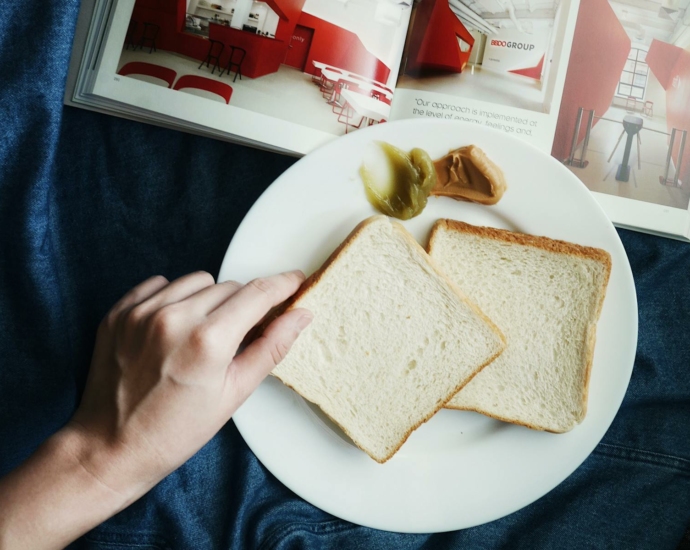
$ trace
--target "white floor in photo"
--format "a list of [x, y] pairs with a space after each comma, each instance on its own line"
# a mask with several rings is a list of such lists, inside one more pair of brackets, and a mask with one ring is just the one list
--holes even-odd
[[[134, 61], [143, 61], [163, 66], [175, 70], [179, 77], [187, 74], [201, 76], [219, 81], [231, 86], [233, 90], [230, 105], [281, 119], [335, 135], [344, 135], [345, 126], [337, 121], [337, 115], [332, 112], [332, 108], [322, 96], [317, 85], [312, 82], [311, 76], [291, 67], [284, 65], [275, 73], [253, 79], [243, 75], [233, 83], [234, 72], [220, 76], [218, 69], [211, 75], [211, 68], [204, 66], [199, 70], [199, 61], [182, 55], [161, 50], [149, 54], [147, 50], [123, 50], [118, 65], [118, 71], [124, 64]], [[224, 102], [222, 98], [212, 93], [187, 89], [183, 91], [204, 97], [210, 100]], [[140, 76], [140, 79], [155, 83], [155, 79]]]
[[468, 65], [462, 73], [456, 73], [414, 78], [404, 74], [399, 78], [398, 87], [403, 88], [441, 93], [457, 97], [461, 97], [540, 112], [545, 112], [544, 103], [544, 92], [540, 83], [528, 77], [507, 73], [501, 74], [488, 70], [484, 70], [479, 66], [472, 67]]
[[[576, 175], [593, 191], [687, 210], [690, 197], [690, 187], [676, 188], [660, 184], [659, 177], [663, 178], [668, 149], [668, 136], [662, 133], [667, 131], [666, 118], [656, 113], [654, 117], [646, 117], [637, 112], [633, 116], [640, 116], [644, 122], [640, 134], [641, 142], [639, 156], [635, 136], [633, 140], [629, 162], [630, 170], [629, 182], [622, 182], [615, 179], [618, 168], [622, 161], [627, 134], [623, 136], [610, 162], [608, 160], [623, 130], [622, 121], [625, 116], [630, 114], [625, 109], [611, 106], [602, 118], [616, 121], [601, 120], [592, 128], [586, 159], [589, 163], [585, 168], [567, 167]], [[581, 148], [577, 148], [576, 159], [581, 155]]]

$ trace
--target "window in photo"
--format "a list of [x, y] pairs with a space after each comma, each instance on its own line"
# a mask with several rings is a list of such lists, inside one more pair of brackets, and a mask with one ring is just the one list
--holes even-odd
[[632, 47], [629, 54], [620, 77], [616, 95], [620, 97], [627, 98], [644, 99], [647, 84], [648, 68], [646, 61], [647, 51], [640, 48]]

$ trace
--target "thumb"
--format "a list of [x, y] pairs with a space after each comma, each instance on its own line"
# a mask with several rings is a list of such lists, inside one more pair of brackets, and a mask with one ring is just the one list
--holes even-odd
[[242, 353], [235, 357], [228, 371], [228, 389], [233, 395], [238, 406], [254, 391], [265, 377], [282, 361], [301, 332], [305, 328], [310, 324], [313, 318], [312, 313], [305, 309], [298, 308], [285, 313], [273, 321], [259, 338], [252, 342]]

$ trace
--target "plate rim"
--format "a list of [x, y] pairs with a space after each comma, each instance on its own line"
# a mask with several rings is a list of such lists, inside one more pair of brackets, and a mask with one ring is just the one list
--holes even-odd
[[[559, 481], [533, 498], [529, 497], [512, 510], [487, 521], [493, 521], [521, 509], [546, 495], [569, 477], [587, 458], [602, 439], [617, 415], [627, 391], [632, 373], [637, 346], [639, 329], [639, 314], [633, 274], [625, 249], [618, 233], [599, 204], [584, 183], [568, 170], [557, 160], [531, 144], [491, 128], [481, 127], [481, 131], [489, 135], [497, 136], [521, 147], [528, 149], [558, 168], [571, 185], [577, 184], [587, 195], [590, 204], [602, 220], [606, 220], [618, 254], [626, 261], [617, 263], [616, 268], [622, 271], [619, 278], [623, 278], [628, 286], [625, 294], [629, 300], [632, 316], [629, 336], [632, 344], [625, 352], [627, 356], [620, 361], [629, 365], [625, 373], [625, 383], [619, 397], [612, 408], [613, 412], [609, 421], [581, 459], [574, 460], [570, 467], [565, 469], [565, 475], [559, 475]], [[302, 498], [319, 508], [337, 517], [367, 527], [389, 531], [411, 533], [445, 532], [472, 527], [474, 525], [458, 526], [430, 530], [398, 525], [393, 530], [386, 523], [372, 522], [332, 506], [305, 496], [303, 488], [294, 480], [277, 475], [267, 463], [271, 461], [264, 454], [260, 444], [256, 444], [256, 434], [245, 428], [242, 418], [243, 405], [233, 416], [233, 420], [239, 416], [240, 422], [234, 423], [252, 451], [267, 469], [273, 473], [279, 481]], [[290, 167], [268, 186], [249, 210], [238, 227], [227, 248], [219, 273], [218, 281], [226, 280], [223, 276], [229, 269], [233, 246], [247, 221], [262, 208], [262, 201], [267, 201], [283, 180], [289, 180], [292, 173], [297, 173], [302, 165], [319, 154], [342, 147], [344, 140], [355, 141], [363, 140], [366, 135], [374, 132], [367, 128], [345, 136], [320, 147]], [[386, 123], [386, 132], [394, 132], [398, 127], [413, 126], [447, 127], [456, 130], [469, 129], [476, 130], [476, 125], [467, 122], [434, 120], [417, 120], [413, 119]], [[475, 525], [480, 525], [487, 522], [480, 522]]]

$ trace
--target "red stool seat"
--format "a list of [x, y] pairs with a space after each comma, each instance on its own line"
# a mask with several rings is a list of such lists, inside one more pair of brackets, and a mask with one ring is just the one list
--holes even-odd
[[149, 76], [161, 79], [168, 84], [168, 88], [172, 87], [177, 75], [175, 71], [169, 68], [145, 62], [131, 62], [124, 65], [118, 72], [119, 75], [126, 76], [136, 74]]
[[232, 87], [224, 83], [207, 78], [195, 75], [185, 75], [180, 77], [174, 86], [174, 90], [180, 90], [186, 88], [191, 88], [203, 90], [219, 95], [225, 100], [228, 105], [233, 91]]

